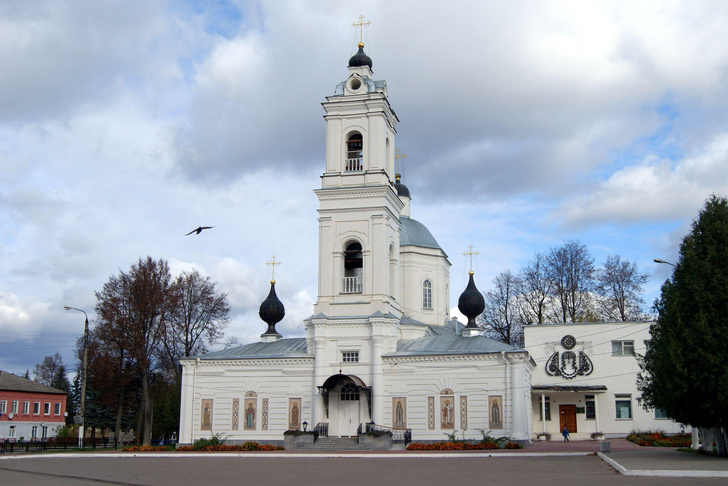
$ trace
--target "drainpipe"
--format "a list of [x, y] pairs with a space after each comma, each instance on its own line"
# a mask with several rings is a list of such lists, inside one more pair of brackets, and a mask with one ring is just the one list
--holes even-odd
[[545, 425], [546, 419], [545, 408], [546, 410], [545, 403], [545, 392], [542, 391], [541, 396], [541, 401], [540, 405], [541, 407], [541, 418], [542, 426], [541, 428], [542, 434], [545, 434]]

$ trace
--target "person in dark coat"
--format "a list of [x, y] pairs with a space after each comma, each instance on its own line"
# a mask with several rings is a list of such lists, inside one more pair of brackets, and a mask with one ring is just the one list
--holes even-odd
[[564, 436], [564, 441], [567, 442], [569, 441], [569, 432], [565, 426], [562, 432], [563, 438]]

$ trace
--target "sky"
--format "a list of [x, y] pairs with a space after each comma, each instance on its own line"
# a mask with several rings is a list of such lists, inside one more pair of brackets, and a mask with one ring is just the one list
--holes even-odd
[[[651, 305], [671, 268], [653, 263], [655, 257], [675, 262], [681, 240], [710, 194], [728, 196], [728, 3], [723, 1], [384, 1], [185, 1], [4, 0], [0, 5], [0, 370], [21, 374], [57, 351], [73, 370], [77, 364], [73, 349], [84, 328], [83, 314], [62, 309], [65, 305], [85, 310], [94, 324], [95, 295], [107, 280], [146, 256], [167, 260], [174, 275], [196, 268], [227, 295], [232, 309], [226, 333], [243, 343], [255, 341], [267, 327], [256, 314], [269, 289], [271, 256], [276, 255], [276, 288], [287, 314], [277, 328], [285, 337], [303, 336], [303, 319], [311, 315], [317, 292], [317, 189], [324, 166], [325, 129], [321, 104], [348, 75], [346, 67], [359, 39], [352, 24], [362, 15], [371, 23], [362, 35], [377, 80], [386, 80], [390, 102], [399, 117], [395, 146], [408, 156], [400, 172], [413, 197], [411, 215], [427, 226], [451, 259], [451, 306], [467, 284], [469, 244], [479, 253], [473, 262], [478, 287], [485, 292], [498, 272], [521, 269], [534, 255], [574, 239], [588, 246], [597, 266], [611, 253], [635, 263], [649, 278], [644, 299]], [[199, 225], [215, 226], [199, 235], [184, 236]]]

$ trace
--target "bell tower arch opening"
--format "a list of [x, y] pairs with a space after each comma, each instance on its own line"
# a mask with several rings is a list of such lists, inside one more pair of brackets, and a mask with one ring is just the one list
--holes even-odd
[[344, 172], [355, 172], [364, 170], [363, 161], [363, 138], [361, 134], [356, 131], [348, 136], [346, 143], [346, 155]]
[[344, 253], [344, 274], [342, 284], [342, 293], [362, 293], [363, 287], [363, 258], [362, 245], [357, 241], [347, 243]]

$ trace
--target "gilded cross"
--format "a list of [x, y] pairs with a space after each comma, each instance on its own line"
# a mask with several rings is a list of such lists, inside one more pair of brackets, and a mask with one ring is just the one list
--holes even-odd
[[366, 25], [367, 27], [372, 23], [368, 21], [364, 22], [364, 16], [360, 14], [359, 18], [359, 22], [353, 22], [352, 26], [360, 29], [360, 43], [363, 43], [363, 29]]
[[473, 256], [475, 255], [479, 255], [479, 252], [474, 252], [473, 250], [473, 246], [469, 244], [469, 250], [463, 253], [464, 256], [469, 256], [470, 264], [470, 272], [472, 275], [473, 264], [472, 266]]
[[396, 153], [395, 159], [399, 161], [399, 163], [400, 173], [402, 170], [402, 165], [407, 156], [405, 155], [407, 154], [400, 153], [400, 149], [398, 148], [397, 147], [395, 151]]
[[274, 277], [275, 271], [275, 267], [276, 265], [280, 265], [281, 263], [280, 261], [276, 261], [276, 258], [274, 254], [271, 261], [270, 262], [266, 262], [266, 266], [267, 265], [271, 266], [272, 270], [272, 276], [271, 283], [275, 283]]

